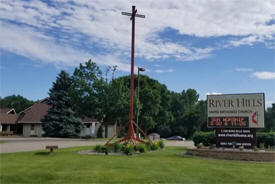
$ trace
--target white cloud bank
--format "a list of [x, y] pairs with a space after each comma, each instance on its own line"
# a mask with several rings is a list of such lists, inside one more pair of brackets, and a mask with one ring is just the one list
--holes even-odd
[[120, 11], [131, 11], [130, 5], [134, 4], [138, 7], [138, 12], [146, 15], [146, 19], [137, 19], [136, 34], [136, 56], [149, 60], [172, 58], [181, 61], [191, 61], [211, 57], [216, 48], [208, 47], [199, 48], [165, 38], [159, 37], [159, 33], [168, 28], [175, 30], [180, 35], [186, 35], [200, 37], [237, 36], [233, 40], [229, 41], [229, 45], [235, 47], [245, 44], [252, 45], [259, 42], [274, 41], [275, 29], [275, 24], [266, 24], [275, 18], [275, 0], [244, 0], [240, 1], [228, 0], [215, 1], [191, 0], [180, 1], [164, 0], [155, 1], [151, 0], [126, 1], [116, 0], [74, 0], [70, 1], [62, 0], [54, 1], [49, 5], [41, 1], [20, 1], [2, 0], [0, 4], [0, 18], [1, 26], [0, 47], [5, 50], [37, 60], [53, 63], [57, 65], [72, 66], [91, 58], [100, 65], [118, 65], [120, 70], [128, 71], [129, 65], [131, 25], [128, 17], [122, 16]]
[[263, 79], [266, 80], [271, 79], [275, 79], [275, 72], [268, 72], [264, 71], [266, 72], [254, 72], [253, 75], [254, 76], [259, 79]]

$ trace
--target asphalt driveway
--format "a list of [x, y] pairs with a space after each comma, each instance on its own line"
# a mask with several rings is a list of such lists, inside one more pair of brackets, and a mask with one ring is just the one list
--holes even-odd
[[[35, 138], [27, 137], [29, 138], [23, 137], [0, 137], [0, 141], [4, 141], [4, 143], [0, 144], [0, 153], [22, 152], [28, 151], [41, 150], [45, 149], [46, 145], [58, 145], [59, 148], [63, 148], [81, 146], [92, 146], [98, 144], [103, 144], [107, 141], [106, 140], [94, 139], [80, 139], [58, 138]], [[192, 141], [165, 141], [165, 145], [168, 146], [175, 146], [194, 147], [194, 145]]]

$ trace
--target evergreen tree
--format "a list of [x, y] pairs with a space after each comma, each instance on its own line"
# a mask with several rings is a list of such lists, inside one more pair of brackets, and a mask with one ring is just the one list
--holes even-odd
[[42, 121], [42, 126], [46, 136], [65, 137], [70, 137], [79, 135], [83, 125], [80, 119], [76, 117], [76, 114], [72, 108], [72, 104], [71, 99], [69, 95], [71, 88], [71, 84], [72, 86], [71, 80], [69, 76], [65, 71], [61, 71], [57, 79], [49, 93], [49, 104], [52, 107], [48, 111], [48, 113]]

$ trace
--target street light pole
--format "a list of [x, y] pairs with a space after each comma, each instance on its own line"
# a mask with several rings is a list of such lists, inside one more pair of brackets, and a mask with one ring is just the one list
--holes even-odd
[[[137, 91], [138, 89], [137, 93], [137, 97], [139, 101], [139, 88], [140, 74], [139, 76], [140, 72], [144, 72], [145, 70], [145, 68], [139, 67], [138, 68], [138, 84]], [[140, 107], [138, 107], [137, 112], [137, 121], [136, 119], [137, 127], [137, 135], [139, 138], [139, 131], [138, 133], [139, 127], [139, 115]]]

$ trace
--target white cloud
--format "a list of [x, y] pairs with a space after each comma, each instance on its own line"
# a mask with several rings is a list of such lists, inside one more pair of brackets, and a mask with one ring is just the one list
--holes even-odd
[[[134, 4], [138, 7], [138, 12], [146, 15], [146, 19], [136, 19], [136, 56], [150, 60], [157, 60], [171, 58], [181, 61], [189, 61], [198, 60], [211, 57], [216, 48], [209, 46], [199, 48], [172, 40], [160, 38], [158, 34], [168, 28], [175, 30], [180, 35], [187, 35], [203, 37], [237, 36], [228, 44], [235, 47], [245, 44], [251, 45], [258, 42], [274, 41], [275, 31], [275, 24], [269, 25], [266, 23], [275, 19], [275, 0], [244, 0], [240, 1], [228, 0], [222, 0], [218, 1], [212, 0], [205, 1], [201, 0], [170, 1], [166, 0], [153, 1], [135, 0], [119, 1], [121, 0], [95, 0], [91, 1], [87, 0], [74, 0], [70, 1], [62, 0], [55, 1], [49, 5], [41, 1], [29, 0], [31, 1], [18, 1], [2, 0], [0, 6], [0, 20], [7, 23], [1, 25], [1, 35], [8, 34], [8, 36], [1, 36], [1, 48], [28, 57], [67, 66], [74, 65], [76, 61], [85, 61], [90, 57], [98, 59], [96, 62], [103, 64], [110, 63], [120, 65], [125, 71], [129, 64], [125, 61], [130, 54], [130, 44], [131, 26], [129, 18], [121, 15], [121, 11], [131, 11], [130, 5]], [[11, 26], [14, 22], [18, 27], [10, 32], [4, 26]], [[96, 45], [97, 49], [90, 49]], [[11, 38], [15, 40], [7, 40]]]
[[250, 68], [236, 68], [235, 71], [240, 72], [252, 72], [254, 70]]
[[169, 73], [174, 72], [174, 70], [170, 68], [171, 69], [165, 70], [158, 69], [154, 71], [157, 73]]
[[91, 58], [92, 60], [100, 65], [118, 65], [119, 69], [123, 71], [129, 71], [130, 65], [126, 63], [122, 63], [115, 55], [101, 55], [91, 54], [83, 50], [77, 49], [67, 45], [63, 45], [58, 43], [51, 37], [45, 36], [45, 35], [30, 28], [23, 28], [18, 26], [5, 24], [0, 24], [1, 29], [0, 42], [1, 40], [0, 48], [5, 49], [16, 54], [28, 57], [32, 59], [32, 60], [36, 60], [54, 64], [59, 67], [70, 66], [77, 66], [80, 62], [84, 62]]
[[254, 76], [259, 79], [263, 79], [266, 80], [271, 79], [275, 79], [275, 72], [254, 72], [253, 75]]

